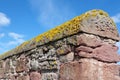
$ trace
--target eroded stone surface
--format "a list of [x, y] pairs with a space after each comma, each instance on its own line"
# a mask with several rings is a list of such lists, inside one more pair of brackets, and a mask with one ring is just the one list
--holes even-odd
[[43, 73], [42, 76], [42, 80], [58, 80], [58, 76], [57, 73], [52, 73], [54, 72], [50, 73]]
[[75, 18], [64, 24], [40, 35], [27, 42], [25, 42], [16, 48], [12, 50], [5, 53], [5, 55], [1, 55], [0, 58], [0, 80], [120, 80], [120, 67], [116, 64], [120, 59], [119, 55], [117, 53], [118, 47], [115, 46], [115, 44], [119, 39], [118, 33], [114, 24], [111, 19], [110, 19], [106, 13], [100, 10], [93, 10]]
[[17, 60], [16, 69], [17, 72], [21, 72], [26, 70], [27, 68], [26, 63], [27, 65], [27, 61], [25, 55], [21, 55], [19, 59]]
[[30, 75], [30, 80], [41, 80], [41, 76], [40, 73], [39, 74], [36, 70], [35, 72], [31, 72]]
[[116, 39], [120, 40], [119, 39], [119, 35], [116, 28], [114, 23], [113, 23], [112, 19], [111, 19], [108, 17], [103, 16], [105, 15], [97, 14], [97, 16], [94, 16], [89, 18], [82, 21], [82, 25], [85, 27], [81, 27], [81, 31], [82, 29], [85, 33], [86, 32], [98, 35], [105, 37]]
[[120, 61], [120, 56], [118, 54], [116, 49], [118, 48], [115, 46], [114, 46], [107, 44], [103, 44], [102, 46], [97, 48], [93, 51], [94, 57], [98, 59], [99, 60], [105, 61], [108, 62], [116, 62]]
[[60, 80], [118, 80], [120, 79], [119, 72], [120, 66], [117, 65], [112, 63], [112, 64], [100, 62], [96, 60], [92, 59], [81, 59], [80, 61], [72, 62], [64, 64], [61, 65], [60, 72]]
[[61, 65], [60, 68], [60, 80], [80, 80], [81, 79], [80, 75], [81, 77], [81, 72], [82, 68], [81, 63], [77, 62], [69, 62], [71, 63], [66, 63]]
[[92, 47], [96, 47], [101, 45], [102, 41], [101, 40], [98, 36], [85, 34], [80, 34], [82, 35], [77, 36], [77, 44], [80, 45], [84, 45]]
[[107, 62], [116, 62], [120, 61], [120, 57], [117, 52], [117, 48], [118, 49], [115, 45], [105, 44], [100, 44], [102, 45], [95, 48], [88, 47], [84, 46], [79, 46], [81, 47], [76, 48], [76, 52], [77, 51], [79, 56], [89, 58], [95, 58], [95, 59]]
[[17, 77], [18, 78], [14, 80], [30, 80], [29, 75], [20, 75]]

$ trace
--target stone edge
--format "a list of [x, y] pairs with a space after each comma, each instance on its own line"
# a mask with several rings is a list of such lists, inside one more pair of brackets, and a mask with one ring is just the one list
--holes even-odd
[[[0, 60], [16, 54], [18, 54], [32, 49], [38, 46], [40, 46], [50, 42], [53, 41], [63, 38], [68, 36], [73, 35], [77, 33], [81, 32], [81, 31], [80, 27], [83, 25], [80, 25], [81, 21], [85, 19], [86, 18], [90, 17], [91, 15], [90, 13], [89, 15], [89, 12], [93, 12], [92, 13], [92, 16], [96, 16], [98, 13], [101, 14], [106, 15], [104, 16], [109, 17], [107, 13], [101, 10], [93, 10], [89, 11], [81, 15], [76, 17], [69, 21], [65, 22], [65, 23], [50, 30], [42, 34], [41, 34], [34, 38], [30, 40], [23, 43], [17, 47], [11, 50], [0, 55]], [[114, 21], [113, 24], [115, 25]]]

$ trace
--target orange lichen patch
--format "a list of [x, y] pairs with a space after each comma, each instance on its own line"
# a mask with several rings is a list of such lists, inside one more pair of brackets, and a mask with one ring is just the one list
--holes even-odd
[[108, 16], [108, 14], [101, 10], [91, 10], [93, 11], [89, 11], [84, 14], [81, 15], [76, 17], [69, 21], [61, 25], [56, 27], [53, 29], [49, 30], [49, 31], [44, 33], [40, 35], [35, 38], [35, 42], [38, 42], [43, 41], [43, 44], [45, 40], [51, 41], [57, 39], [61, 39], [59, 38], [67, 36], [73, 34], [74, 34], [80, 31], [80, 22], [86, 18], [89, 18], [91, 16], [95, 16], [99, 14], [100, 15]]
[[16, 47], [15, 50], [16, 52], [22, 49], [28, 44], [29, 44], [29, 41], [27, 41], [21, 44], [21, 45]]
[[[82, 21], [89, 18], [90, 17], [96, 17], [98, 15], [106, 17], [108, 17], [108, 14], [105, 12], [101, 10], [93, 10], [86, 12], [86, 13], [76, 17], [69, 21], [64, 23], [64, 24], [58, 26], [50, 30], [49, 31], [39, 35], [31, 40], [27, 42], [25, 42], [19, 46], [14, 49], [15, 53], [19, 53], [18, 52], [23, 50], [25, 46], [30, 46], [31, 43], [34, 43], [36, 45], [42, 45], [48, 42], [56, 40], [67, 36], [72, 35], [81, 31], [81, 28], [82, 24], [81, 26]], [[4, 56], [8, 56], [6, 55], [10, 54], [10, 52], [6, 52], [8, 53], [5, 53], [2, 55], [0, 57]], [[113, 23], [114, 25], [114, 22]]]

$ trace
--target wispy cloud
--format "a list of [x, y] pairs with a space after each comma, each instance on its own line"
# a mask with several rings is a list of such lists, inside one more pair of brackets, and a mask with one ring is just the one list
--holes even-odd
[[9, 35], [9, 37], [13, 38], [13, 41], [9, 41], [8, 44], [9, 45], [16, 45], [20, 44], [24, 42], [24, 38], [23, 40], [24, 36], [23, 35], [12, 32], [11, 32], [7, 35]]
[[4, 33], [0, 33], [0, 38], [4, 37], [6, 35]]
[[0, 28], [2, 26], [6, 26], [10, 24], [10, 19], [6, 16], [7, 15], [1, 12], [0, 13]]
[[111, 17], [114, 21], [116, 23], [120, 23], [120, 13]]
[[[40, 24], [45, 26], [49, 28], [49, 27], [53, 27], [62, 23], [68, 19], [72, 18], [74, 14], [71, 7], [66, 4], [61, 0], [58, 1], [60, 2], [53, 0], [30, 0], [30, 2], [32, 6], [32, 8], [38, 12], [38, 20], [40, 23]], [[69, 16], [70, 15], [72, 16]]]
[[13, 32], [9, 32], [11, 33], [8, 33], [9, 37], [11, 37], [16, 40], [17, 40], [24, 37], [24, 35], [18, 34]]
[[[7, 33], [9, 34], [5, 37], [9, 38], [9, 41], [5, 42], [0, 42], [0, 53], [4, 53], [3, 52], [8, 50], [16, 46], [17, 46], [25, 41], [24, 39], [24, 35], [18, 34], [19, 33], [9, 32], [11, 33]], [[3, 34], [2, 33], [2, 35], [3, 35]]]

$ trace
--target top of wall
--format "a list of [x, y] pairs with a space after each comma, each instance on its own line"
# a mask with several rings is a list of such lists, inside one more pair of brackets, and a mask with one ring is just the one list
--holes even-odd
[[41, 34], [34, 38], [21, 44], [21, 45], [12, 50], [9, 51], [1, 55], [0, 54], [0, 59], [4, 59], [5, 58], [13, 55], [16, 54], [30, 50], [38, 46], [40, 46], [52, 41], [54, 41], [68, 36], [76, 34], [80, 32], [82, 32], [94, 34], [99, 36], [108, 38], [113, 39], [117, 41], [119, 40], [119, 37], [118, 32], [116, 28], [116, 26], [112, 19], [111, 19], [107, 13], [101, 10], [92, 10], [90, 11], [89, 11], [81, 15], [76, 17], [69, 21], [65, 22], [65, 23], [54, 28], [42, 34]]

